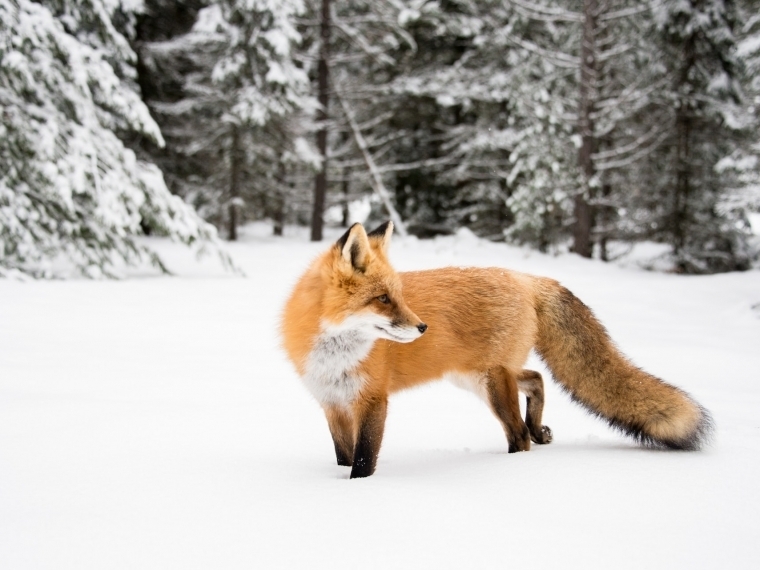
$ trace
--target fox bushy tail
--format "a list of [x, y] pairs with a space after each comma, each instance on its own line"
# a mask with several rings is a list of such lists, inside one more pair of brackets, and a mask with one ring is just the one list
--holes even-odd
[[569, 394], [592, 413], [605, 419], [611, 425], [645, 445], [675, 449], [696, 450], [709, 440], [713, 426], [710, 414], [683, 391], [636, 367], [622, 355], [614, 345], [605, 329], [588, 307], [566, 289], [553, 282], [544, 284], [537, 300], [538, 328], [537, 351], [549, 366], [554, 377]]

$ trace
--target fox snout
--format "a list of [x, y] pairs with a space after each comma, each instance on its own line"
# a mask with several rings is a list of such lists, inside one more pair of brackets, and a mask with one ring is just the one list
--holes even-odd
[[[403, 321], [401, 320], [396, 320], [391, 323], [391, 327], [408, 328], [415, 328], [421, 334], [425, 333], [428, 327], [428, 325], [417, 318], [413, 318], [415, 319]], [[413, 324], [416, 322], [418, 324]]]
[[392, 328], [396, 334], [401, 333], [401, 338], [395, 340], [402, 342], [411, 342], [426, 332], [428, 325], [425, 323], [401, 301], [399, 304], [402, 315], [393, 323]]
[[389, 322], [376, 324], [376, 329], [380, 334], [381, 337], [398, 342], [405, 343], [411, 342], [417, 339], [427, 330], [428, 326], [415, 316], [414, 318], [401, 320], [394, 319]]

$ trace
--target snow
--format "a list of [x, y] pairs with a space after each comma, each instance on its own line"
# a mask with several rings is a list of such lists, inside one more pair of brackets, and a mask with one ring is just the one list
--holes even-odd
[[361, 568], [756, 568], [760, 563], [757, 528], [760, 505], [760, 423], [758, 419], [760, 352], [760, 271], [688, 278], [584, 260], [571, 255], [547, 256], [523, 249], [484, 242], [465, 232], [438, 240], [394, 239], [390, 257], [399, 269], [460, 265], [497, 265], [558, 278], [594, 309], [620, 347], [640, 366], [685, 389], [713, 413], [718, 427], [714, 444], [700, 453], [653, 451], [637, 447], [585, 413], [548, 381], [545, 421], [554, 431], [554, 443], [510, 456], [499, 425], [476, 396], [441, 382], [392, 398], [377, 474], [365, 480], [348, 480], [348, 468], [335, 466], [332, 445], [322, 413], [278, 348], [277, 318], [289, 289], [310, 260], [327, 245], [306, 242], [306, 231], [289, 228], [285, 239], [270, 238], [268, 226], [246, 227], [243, 241], [228, 248], [248, 278], [226, 274], [213, 257], [196, 262], [192, 253], [166, 241], [151, 242], [177, 276], [164, 278], [150, 268], [132, 269], [130, 279], [119, 281], [0, 281], [0, 568], [30, 569]]
[[191, 30], [199, 34], [214, 34], [221, 31], [225, 31], [229, 28], [219, 4], [215, 4], [210, 6], [205, 7], [198, 11], [197, 19]]
[[760, 235], [760, 213], [748, 213], [747, 216], [753, 232], [756, 235]]
[[736, 55], [740, 58], [747, 58], [757, 54], [760, 52], [760, 34], [751, 35], [738, 43]]

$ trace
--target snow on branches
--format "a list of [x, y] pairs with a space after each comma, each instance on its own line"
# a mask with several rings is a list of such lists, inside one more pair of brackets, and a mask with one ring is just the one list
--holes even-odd
[[215, 230], [196, 216], [193, 210], [169, 192], [157, 167], [139, 161], [117, 136], [116, 131], [134, 132], [164, 144], [159, 130], [140, 98], [116, 71], [130, 67], [134, 55], [124, 37], [114, 27], [109, 18], [112, 7], [100, 0], [59, 5], [19, 0], [0, 0], [0, 100], [4, 119], [0, 125], [0, 267], [36, 276], [53, 276], [51, 261], [63, 255], [88, 276], [112, 275], [117, 261], [136, 262], [147, 259], [163, 267], [157, 256], [134, 239], [147, 231], [168, 235], [185, 243], [214, 241]]

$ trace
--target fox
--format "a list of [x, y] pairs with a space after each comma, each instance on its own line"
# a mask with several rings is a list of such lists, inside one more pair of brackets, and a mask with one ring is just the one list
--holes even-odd
[[[323, 408], [338, 465], [351, 467], [350, 479], [368, 477], [374, 474], [382, 441], [390, 394], [443, 378], [482, 397], [503, 427], [509, 453], [528, 451], [532, 444], [549, 444], [553, 438], [552, 429], [542, 424], [544, 385], [541, 373], [523, 368], [532, 349], [536, 351], [562, 389], [591, 413], [646, 447], [698, 451], [709, 439], [714, 428], [710, 413], [684, 391], [636, 367], [616, 347], [607, 332], [588, 307], [556, 280], [500, 268], [471, 268], [449, 267], [422, 271], [396, 272], [387, 257], [394, 226], [390, 220], [368, 233], [361, 224], [354, 224], [326, 251], [318, 256], [296, 283], [282, 311], [281, 332], [284, 349], [306, 388]], [[521, 414], [519, 393], [525, 395], [525, 418]]]

